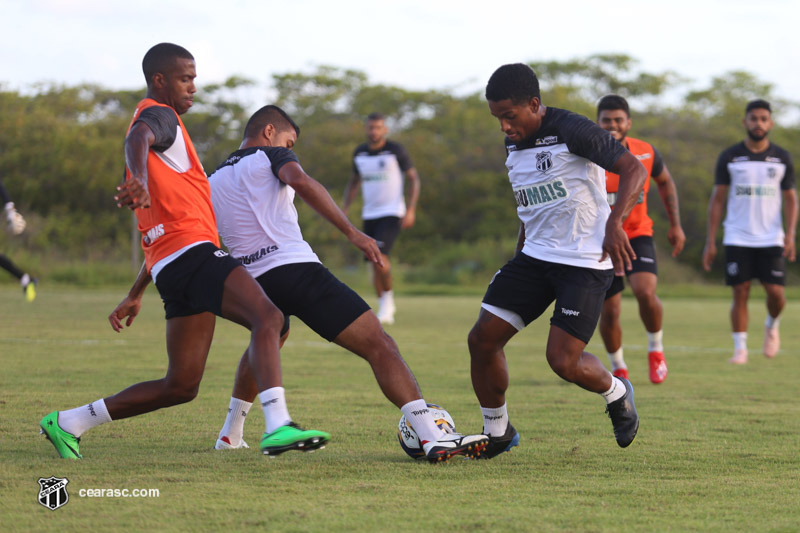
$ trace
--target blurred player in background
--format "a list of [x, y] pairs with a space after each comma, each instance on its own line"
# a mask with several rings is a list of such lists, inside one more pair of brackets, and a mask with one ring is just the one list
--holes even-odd
[[796, 228], [798, 220], [798, 208], [792, 157], [786, 150], [769, 141], [768, 135], [773, 125], [771, 106], [767, 101], [759, 99], [747, 103], [743, 122], [747, 135], [744, 141], [728, 148], [720, 154], [715, 170], [715, 182], [709, 203], [706, 244], [703, 253], [703, 268], [709, 272], [716, 255], [716, 235], [724, 211], [725, 281], [733, 289], [733, 300], [730, 313], [734, 351], [730, 364], [745, 364], [748, 360], [747, 340], [748, 314], [747, 306], [752, 278], [759, 278], [766, 292], [766, 303], [768, 314], [766, 319], [763, 352], [766, 357], [773, 358], [780, 348], [779, 317], [786, 303], [784, 287], [785, 283], [786, 259], [794, 262], [796, 254]]
[[[395, 305], [393, 295], [391, 264], [388, 257], [394, 242], [401, 230], [412, 227], [415, 223], [416, 209], [420, 191], [420, 179], [404, 147], [398, 143], [387, 139], [388, 130], [384, 115], [372, 112], [367, 118], [365, 126], [367, 142], [358, 146], [354, 153], [354, 172], [345, 190], [342, 208], [345, 213], [357, 195], [360, 184], [363, 197], [362, 215], [365, 233], [377, 240], [382, 256], [381, 263], [373, 263], [373, 280], [378, 300], [378, 318], [382, 324], [394, 323]], [[409, 181], [408, 203], [404, 195], [404, 176]]]
[[[642, 192], [627, 218], [622, 224], [636, 256], [632, 263], [633, 268], [625, 273], [638, 303], [640, 317], [647, 331], [648, 347], [649, 379], [655, 384], [663, 382], [668, 373], [664, 354], [662, 325], [663, 305], [656, 294], [657, 280], [657, 266], [653, 233], [653, 222], [647, 212], [647, 197], [651, 182], [647, 178]], [[626, 136], [632, 124], [627, 100], [617, 95], [606, 95], [599, 101], [597, 109], [597, 123], [633, 154], [643, 165], [657, 185], [670, 225], [666, 236], [672, 247], [672, 256], [676, 257], [683, 249], [686, 238], [680, 222], [677, 189], [660, 153], [649, 143]], [[615, 376], [628, 378], [627, 366], [624, 361], [622, 343], [622, 331], [620, 323], [621, 293], [624, 288], [624, 277], [616, 275], [607, 293], [599, 323], [599, 328]], [[619, 175], [606, 171], [606, 185], [610, 207], [614, 208], [619, 186]]]
[[[639, 427], [632, 385], [626, 379], [613, 376], [595, 356], [584, 350], [596, 327], [606, 293], [615, 274], [622, 275], [636, 258], [621, 223], [634, 205], [648, 174], [640, 162], [607, 132], [587, 118], [562, 109], [545, 107], [541, 102], [538, 77], [529, 66], [519, 63], [501, 66], [490, 76], [485, 93], [492, 115], [496, 117], [506, 138], [506, 165], [521, 222], [516, 256], [495, 274], [485, 294], [477, 321], [468, 336], [472, 381], [484, 418], [483, 432], [491, 438], [484, 456], [491, 458], [519, 444], [519, 435], [509, 421], [505, 395], [509, 382], [504, 347], [512, 337], [538, 317], [555, 301], [546, 348], [546, 358], [551, 368], [560, 378], [603, 396], [618, 445], [625, 448], [633, 442]], [[603, 168], [620, 175], [617, 206], [612, 212], [608, 206]]]
[[267, 427], [261, 446], [265, 454], [280, 448], [310, 450], [324, 445], [330, 437], [327, 433], [303, 429], [293, 424], [288, 414], [281, 381], [279, 339], [284, 318], [241, 264], [220, 249], [209, 183], [189, 136], [180, 118], [194, 103], [196, 68], [193, 56], [182, 47], [167, 42], [151, 48], [144, 57], [143, 69], [147, 84], [147, 97], [138, 104], [125, 141], [126, 179], [118, 189], [117, 206], [135, 210], [146, 260], [127, 297], [116, 307], [109, 317], [112, 328], [118, 331], [131, 324], [140, 311], [142, 294], [152, 278], [164, 302], [166, 318], [166, 340], [169, 365], [165, 378], [136, 384], [112, 396], [73, 409], [49, 413], [41, 421], [42, 431], [63, 458], [81, 459], [78, 446], [82, 432], [100, 424], [191, 401], [197, 395], [213, 335], [217, 314], [250, 329], [249, 364], [258, 387]]
[[[32, 302], [36, 296], [36, 285], [38, 280], [20, 269], [4, 254], [0, 254], [0, 267], [7, 271], [19, 280], [21, 286], [27, 301]], [[4, 206], [6, 216], [8, 232], [14, 235], [19, 235], [26, 229], [26, 223], [22, 215], [16, 210], [15, 206], [1, 180], [0, 183], [0, 200]]]
[[[368, 362], [384, 395], [402, 411], [418, 433], [428, 460], [434, 462], [446, 460], [453, 455], [477, 456], [489, 440], [483, 435], [447, 434], [437, 427], [414, 377], [402, 357], [394, 340], [383, 330], [378, 319], [364, 300], [327, 270], [302, 236], [294, 203], [295, 193], [347, 237], [368, 259], [380, 267], [382, 255], [375, 240], [355, 228], [321, 184], [305, 173], [292, 149], [301, 130], [286, 113], [276, 106], [268, 105], [256, 112], [248, 121], [241, 145], [209, 178], [219, 233], [232, 255], [243, 263], [268, 296], [287, 317], [288, 334], [288, 315], [296, 315], [319, 335], [363, 358]], [[239, 364], [228, 414], [216, 444], [217, 450], [248, 447], [242, 438], [244, 421], [258, 390], [250, 366], [250, 358], [246, 351]]]

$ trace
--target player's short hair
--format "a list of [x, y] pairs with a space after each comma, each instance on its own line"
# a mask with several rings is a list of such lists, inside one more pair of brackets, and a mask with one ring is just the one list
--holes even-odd
[[628, 117], [630, 117], [630, 112], [628, 103], [624, 97], [610, 93], [609, 95], [603, 96], [598, 103], [597, 108], [597, 114], [599, 118], [600, 112], [606, 110], [610, 111], [617, 110], [621, 110], [625, 112]]
[[266, 105], [254, 113], [249, 120], [245, 128], [244, 134], [244, 138], [252, 138], [257, 136], [268, 124], [272, 124], [279, 133], [287, 130], [293, 128], [299, 138], [300, 132], [300, 128], [286, 112], [277, 106], [273, 105]]
[[771, 113], [771, 106], [769, 102], [765, 100], [761, 99], [756, 99], [749, 102], [746, 106], [745, 114], [746, 114], [755, 109], [765, 109]]
[[375, 121], [385, 121], [385, 117], [386, 118], [384, 114], [379, 112], [372, 112], [367, 116], [366, 121], [366, 122]]
[[195, 60], [190, 52], [184, 48], [178, 45], [170, 43], [159, 43], [148, 50], [143, 59], [142, 64], [143, 71], [148, 87], [152, 82], [153, 76], [157, 73], [164, 73], [172, 67], [176, 59], [186, 59]]
[[541, 99], [538, 78], [531, 67], [522, 63], [507, 64], [500, 67], [492, 74], [487, 84], [485, 94], [486, 99], [495, 102], [510, 99], [514, 105], [530, 101], [533, 97]]

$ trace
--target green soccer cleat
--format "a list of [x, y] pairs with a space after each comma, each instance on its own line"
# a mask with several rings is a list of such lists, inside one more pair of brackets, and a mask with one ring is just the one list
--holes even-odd
[[40, 433], [44, 434], [53, 445], [62, 458], [76, 459], [80, 459], [83, 457], [79, 452], [79, 446], [80, 438], [76, 437], [60, 428], [58, 424], [58, 411], [54, 411], [44, 417], [40, 423], [41, 428]]
[[36, 297], [36, 286], [38, 282], [37, 278], [33, 278], [23, 287], [23, 291], [27, 301], [30, 302], [34, 301]]
[[308, 452], [324, 448], [326, 443], [330, 440], [330, 434], [321, 431], [313, 430], [304, 430], [293, 422], [283, 426], [270, 433], [265, 433], [262, 438], [260, 445], [260, 449], [264, 455], [275, 456], [287, 451], [296, 450]]

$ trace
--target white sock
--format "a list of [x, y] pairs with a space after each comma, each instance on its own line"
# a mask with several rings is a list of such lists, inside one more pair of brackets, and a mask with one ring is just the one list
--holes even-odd
[[381, 301], [382, 305], [388, 306], [390, 307], [394, 307], [393, 291], [392, 290], [388, 290], [388, 291], [383, 292], [381, 296]]
[[441, 438], [444, 433], [436, 424], [424, 399], [419, 399], [407, 403], [401, 407], [401, 411], [419, 437], [420, 441], [423, 445], [427, 442], [433, 442]]
[[777, 329], [779, 326], [779, 317], [772, 317], [772, 316], [768, 314], [765, 323], [766, 328], [769, 329]]
[[79, 437], [87, 430], [112, 420], [108, 412], [103, 398], [92, 403], [83, 406], [58, 413], [58, 425], [65, 431], [77, 437]]
[[480, 407], [483, 415], [483, 434], [489, 435], [500, 436], [505, 434], [509, 420], [507, 412], [507, 404], [504, 403], [501, 407], [495, 408]]
[[660, 331], [652, 333], [647, 331], [648, 341], [648, 352], [662, 352], [664, 351], [662, 339], [663, 339], [663, 330], [658, 330]]
[[263, 409], [266, 422], [266, 432], [270, 433], [292, 421], [288, 411], [285, 399], [285, 391], [283, 387], [274, 387], [258, 393], [259, 399]]
[[618, 378], [612, 375], [612, 383], [611, 388], [607, 391], [601, 394], [608, 404], [622, 397], [626, 393], [626, 389], [624, 383]]
[[243, 428], [247, 414], [253, 403], [232, 397], [229, 406], [229, 410], [224, 424], [219, 434], [219, 438], [227, 437], [231, 446], [239, 446], [243, 435]]
[[747, 350], [747, 332], [733, 332], [732, 335], [735, 350]]
[[612, 367], [612, 370], [623, 369], [627, 369], [623, 356], [623, 348], [621, 347], [615, 352], [608, 352], [608, 357]]
[[20, 280], [20, 284], [22, 287], [26, 287], [31, 281], [29, 274], [25, 273]]

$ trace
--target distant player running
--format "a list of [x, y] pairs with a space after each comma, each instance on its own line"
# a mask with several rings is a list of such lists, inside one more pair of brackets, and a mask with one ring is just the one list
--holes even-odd
[[[420, 179], [406, 150], [402, 145], [387, 138], [388, 130], [385, 117], [379, 113], [372, 113], [367, 118], [365, 126], [367, 142], [358, 146], [353, 155], [353, 175], [346, 188], [342, 208], [346, 212], [361, 187], [363, 198], [362, 215], [365, 233], [377, 240], [382, 256], [381, 263], [373, 263], [373, 281], [378, 299], [377, 316], [382, 324], [393, 324], [396, 308], [394, 300], [391, 266], [389, 255], [395, 241], [401, 230], [412, 227], [416, 219], [416, 208], [420, 190]], [[404, 176], [409, 181], [408, 202], [404, 201]]]
[[[503, 346], [555, 302], [546, 348], [546, 358], [553, 371], [563, 379], [604, 397], [618, 446], [627, 447], [635, 439], [639, 424], [632, 385], [626, 379], [613, 376], [595, 356], [584, 350], [595, 329], [605, 294], [616, 271], [620, 276], [636, 257], [622, 228], [622, 220], [632, 208], [646, 178], [646, 169], [606, 131], [585, 117], [541, 104], [538, 78], [530, 67], [520, 63], [501, 66], [490, 76], [485, 94], [492, 115], [499, 120], [501, 130], [506, 134], [506, 165], [521, 222], [516, 256], [496, 273], [485, 294], [478, 319], [468, 336], [473, 387], [480, 404], [484, 420], [483, 432], [491, 438], [484, 456], [491, 458], [519, 444], [519, 435], [509, 420], [505, 395], [510, 380]], [[621, 176], [616, 208], [611, 212], [607, 201], [603, 168]]]
[[[18, 267], [5, 254], [0, 254], [0, 268], [2, 268], [18, 279], [27, 300], [30, 302], [34, 300], [36, 296], [36, 285], [38, 280], [22, 270]], [[19, 235], [26, 229], [26, 223], [21, 214], [17, 211], [13, 202], [1, 180], [0, 183], [0, 201], [4, 206], [7, 222], [7, 229], [13, 235]]]
[[[647, 197], [651, 182], [647, 179], [637, 202], [622, 224], [637, 258], [632, 261], [633, 268], [625, 273], [638, 303], [640, 316], [647, 332], [648, 346], [649, 379], [654, 383], [663, 383], [668, 371], [664, 355], [662, 323], [663, 305], [656, 294], [657, 280], [657, 266], [653, 233], [653, 222], [647, 212]], [[658, 151], [649, 143], [626, 136], [632, 124], [627, 100], [617, 95], [607, 95], [598, 102], [597, 123], [609, 132], [641, 162], [656, 183], [669, 220], [668, 240], [672, 246], [672, 256], [676, 257], [683, 249], [686, 238], [680, 222], [677, 190], [671, 175]], [[607, 293], [600, 319], [599, 327], [615, 376], [628, 378], [628, 371], [623, 357], [622, 332], [619, 318], [621, 310], [621, 293], [624, 288], [624, 277], [616, 275]], [[606, 184], [610, 206], [614, 208], [619, 186], [619, 175], [606, 171]]]
[[[167, 42], [151, 48], [144, 57], [143, 69], [147, 85], [146, 98], [137, 105], [125, 142], [126, 180], [118, 189], [118, 206], [135, 210], [146, 260], [128, 295], [108, 317], [116, 332], [131, 324], [140, 311], [142, 294], [152, 278], [164, 302], [166, 317], [166, 340], [169, 365], [165, 378], [136, 384], [112, 396], [73, 409], [49, 413], [41, 420], [41, 429], [63, 458], [81, 458], [78, 444], [83, 432], [100, 424], [191, 401], [197, 394], [213, 336], [216, 314], [250, 328], [249, 366], [259, 389], [267, 426], [275, 430], [265, 432], [261, 446], [264, 453], [294, 449], [310, 450], [322, 446], [330, 438], [327, 433], [302, 429], [290, 422], [285, 405], [278, 400], [276, 391], [282, 391], [279, 348], [279, 339], [283, 316], [239, 262], [220, 249], [208, 180], [180, 116], [193, 105], [196, 71], [194, 57], [182, 47]], [[274, 429], [276, 419], [280, 420], [281, 428]]]
[[[285, 112], [269, 104], [256, 112], [246, 125], [242, 144], [209, 178], [219, 232], [232, 255], [242, 262], [275, 304], [287, 315], [296, 315], [321, 336], [364, 358], [370, 365], [378, 383], [385, 396], [402, 411], [419, 435], [428, 460], [435, 462], [446, 460], [453, 455], [478, 456], [489, 440], [483, 435], [446, 434], [437, 427], [415, 380], [393, 340], [382, 328], [378, 319], [363, 299], [332, 275], [322, 264], [302, 235], [293, 201], [296, 194], [340, 231], [373, 262], [380, 265], [381, 257], [376, 241], [355, 228], [335, 203], [323, 186], [304, 172], [292, 149], [301, 130]], [[257, 391], [251, 368], [251, 358], [246, 351], [239, 364], [228, 415], [215, 447], [221, 449], [248, 447], [242, 439], [244, 420]], [[281, 417], [277, 416], [271, 423], [281, 425]], [[282, 397], [282, 388], [275, 397]]]
[[779, 317], [786, 304], [785, 286], [786, 259], [793, 262], [796, 257], [796, 230], [798, 219], [798, 203], [792, 157], [786, 150], [768, 140], [768, 135], [774, 124], [770, 104], [764, 100], [758, 99], [747, 103], [743, 123], [748, 134], [745, 140], [725, 150], [720, 154], [715, 171], [715, 183], [709, 203], [706, 244], [703, 253], [703, 268], [709, 272], [716, 255], [716, 234], [725, 211], [723, 243], [725, 247], [725, 282], [733, 289], [733, 301], [730, 313], [734, 351], [729, 363], [744, 364], [748, 361], [747, 339], [748, 317], [747, 306], [752, 278], [759, 278], [766, 292], [767, 314], [763, 347], [763, 354], [769, 358], [776, 357], [780, 346]]

